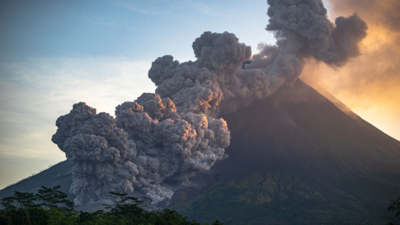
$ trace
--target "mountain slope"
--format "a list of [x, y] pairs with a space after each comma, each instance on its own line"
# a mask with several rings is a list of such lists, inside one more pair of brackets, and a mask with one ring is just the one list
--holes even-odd
[[[337, 224], [362, 222], [381, 225], [389, 199], [400, 197], [400, 143], [377, 129], [350, 111], [341, 110], [326, 98], [300, 80], [291, 87], [281, 88], [274, 96], [257, 102], [234, 113], [224, 115], [232, 135], [231, 144], [226, 150], [230, 157], [215, 164], [209, 172], [200, 174], [193, 178], [193, 186], [177, 190], [168, 206], [198, 221], [214, 221], [218, 219], [230, 224]], [[35, 192], [43, 185], [48, 187], [60, 185], [66, 194], [72, 181], [72, 162], [64, 161], [38, 174], [6, 188], [0, 191], [0, 198], [12, 195], [14, 191]], [[79, 209], [90, 211], [97, 210], [99, 205], [89, 205]], [[75, 196], [69, 195], [70, 200]]]
[[[8, 196], [12, 196], [14, 193], [14, 191], [26, 192], [35, 193], [42, 187], [40, 186], [53, 187], [58, 185], [62, 185], [61, 186], [60, 190], [65, 193], [69, 193], [69, 189], [72, 182], [72, 171], [73, 163], [66, 160], [55, 165], [46, 170], [43, 171], [37, 174], [27, 178], [15, 184], [9, 186], [5, 188], [0, 191], [0, 199]], [[73, 200], [73, 196], [69, 194], [69, 200]]]
[[198, 182], [206, 183], [208, 188], [196, 192], [190, 188], [181, 190], [172, 198], [172, 204], [175, 208], [197, 220], [210, 220], [217, 218], [232, 224], [262, 224], [269, 223], [297, 224], [330, 221], [336, 223], [341, 220], [348, 221], [366, 221], [381, 220], [389, 199], [397, 198], [400, 194], [400, 143], [381, 132], [360, 118], [354, 119], [340, 110], [331, 102], [299, 79], [292, 87], [282, 88], [275, 96], [256, 102], [250, 106], [223, 117], [227, 122], [232, 135], [231, 145], [226, 149], [229, 159], [217, 163], [209, 173], [197, 177]]

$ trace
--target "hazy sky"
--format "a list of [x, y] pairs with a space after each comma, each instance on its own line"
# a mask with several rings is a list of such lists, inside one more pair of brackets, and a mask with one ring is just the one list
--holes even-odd
[[[133, 101], [143, 92], [154, 92], [155, 87], [147, 77], [147, 72], [155, 58], [165, 55], [173, 55], [179, 61], [193, 60], [192, 42], [205, 31], [235, 33], [240, 41], [252, 47], [253, 53], [257, 52], [257, 44], [261, 42], [272, 44], [275, 40], [272, 35], [264, 30], [268, 21], [266, 0], [245, 1], [221, 0], [216, 1], [160, 0], [156, 1], [82, 0], [40, 1], [11, 1], [0, 4], [0, 189], [65, 159], [65, 155], [50, 139], [56, 130], [55, 121], [61, 115], [67, 114], [75, 103], [83, 101], [100, 112], [107, 112], [114, 116], [114, 108], [125, 101]], [[369, 122], [400, 140], [400, 124], [398, 115], [391, 110], [397, 104], [391, 100], [368, 97], [364, 97], [352, 91], [347, 91], [349, 84], [341, 86], [337, 80], [334, 87], [326, 76], [317, 77], [317, 73], [304, 77], [327, 89], [362, 116], [366, 116]], [[349, 6], [348, 12], [334, 6], [335, 10], [347, 16], [355, 10], [356, 6]], [[349, 71], [335, 69], [336, 79], [348, 75]], [[314, 71], [326, 72], [323, 66], [313, 65]], [[367, 101], [367, 106], [353, 103]], [[389, 87], [400, 87], [396, 83]], [[353, 82], [351, 88], [357, 89]], [[353, 69], [358, 66], [350, 65]]]
[[339, 69], [334, 69], [321, 64], [318, 66], [314, 63], [309, 63], [306, 69], [309, 72], [303, 72], [302, 78], [312, 85], [316, 84], [322, 87], [342, 101], [356, 113], [375, 126], [400, 141], [400, 30], [400, 0], [330, 0], [331, 17], [335, 18], [342, 15], [346, 16], [352, 14], [355, 10], [367, 23], [369, 28], [367, 33], [367, 37], [361, 44], [361, 56], [352, 60], [345, 66]]

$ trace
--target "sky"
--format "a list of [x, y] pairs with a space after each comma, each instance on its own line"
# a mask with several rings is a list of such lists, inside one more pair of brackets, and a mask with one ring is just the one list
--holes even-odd
[[[275, 42], [273, 35], [264, 30], [269, 19], [266, 14], [268, 5], [265, 0], [246, 1], [242, 0], [196, 1], [180, 0], [136, 1], [108, 0], [55, 0], [21, 1], [0, 2], [0, 105], [0, 189], [47, 168], [67, 158], [50, 139], [56, 131], [55, 121], [58, 117], [68, 113], [74, 103], [85, 102], [99, 112], [107, 112], [113, 115], [116, 106], [126, 101], [134, 101], [142, 92], [154, 92], [155, 86], [146, 76], [153, 60], [164, 55], [172, 55], [181, 62], [195, 59], [191, 46], [194, 40], [206, 31], [219, 32], [227, 31], [236, 34], [240, 41], [252, 47], [253, 54], [257, 52], [257, 47], [260, 42], [271, 44]], [[323, 87], [342, 101], [359, 115], [396, 139], [400, 140], [400, 94], [398, 90], [400, 83], [399, 75], [394, 65], [399, 58], [397, 48], [390, 48], [394, 42], [396, 31], [387, 19], [379, 17], [380, 13], [389, 10], [383, 3], [376, 13], [365, 7], [360, 0], [339, 0], [344, 3], [325, 2], [329, 8], [330, 17], [347, 16], [358, 10], [362, 18], [366, 18], [370, 28], [367, 39], [363, 43], [361, 56], [351, 61], [346, 67], [332, 69], [326, 66], [310, 61], [301, 78], [314, 86]], [[386, 47], [392, 56], [386, 55], [382, 47]], [[375, 0], [366, 0], [373, 4], [379, 4]], [[389, 3], [393, 0], [382, 0]]]
[[312, 86], [318, 86], [323, 88], [332, 94], [365, 120], [396, 139], [400, 141], [400, 29], [400, 0], [331, 0], [329, 3], [330, 12], [329, 16], [333, 19], [339, 16], [346, 16], [356, 12], [368, 23], [368, 30], [366, 39], [362, 42], [360, 48], [361, 52], [360, 56], [352, 60], [342, 68], [330, 68], [323, 64], [318, 65], [314, 62], [308, 63], [301, 77], [304, 80]]

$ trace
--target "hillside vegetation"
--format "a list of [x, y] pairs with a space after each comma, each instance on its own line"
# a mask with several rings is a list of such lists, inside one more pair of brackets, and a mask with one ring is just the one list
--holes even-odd
[[[3, 225], [88, 225], [134, 225], [202, 225], [194, 221], [188, 221], [187, 218], [173, 210], [165, 209], [161, 211], [147, 211], [138, 206], [143, 203], [136, 198], [130, 197], [125, 194], [110, 192], [110, 197], [114, 199], [114, 203], [109, 205], [105, 205], [106, 211], [101, 210], [91, 213], [74, 210], [72, 202], [66, 199], [67, 195], [59, 190], [60, 186], [49, 188], [43, 186], [37, 194], [16, 191], [13, 196], [3, 198], [1, 203], [5, 209], [0, 210], [0, 224]], [[224, 225], [217, 220], [211, 225]], [[203, 223], [203, 225], [208, 225], [208, 223]]]

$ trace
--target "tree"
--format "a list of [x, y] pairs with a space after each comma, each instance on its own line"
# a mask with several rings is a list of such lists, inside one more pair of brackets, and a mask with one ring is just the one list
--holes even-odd
[[386, 209], [390, 212], [395, 213], [395, 217], [397, 218], [388, 218], [389, 222], [388, 225], [400, 224], [400, 219], [398, 218], [400, 215], [400, 196], [398, 199], [394, 200], [390, 200], [390, 204], [388, 208]]
[[15, 202], [15, 198], [12, 196], [8, 197], [6, 197], [1, 200], [1, 203], [5, 209], [6, 210], [11, 210], [16, 209]]
[[195, 221], [189, 222], [187, 221], [187, 217], [185, 217], [174, 210], [166, 209], [164, 209], [164, 210], [153, 213], [154, 220], [154, 224], [157, 225], [201, 225]]
[[49, 219], [48, 217], [47, 225], [73, 225], [78, 224], [79, 219], [80, 218], [75, 215], [72, 214], [72, 215], [67, 212], [61, 210], [57, 208], [50, 208], [52, 209], [48, 210], [49, 214]]
[[91, 212], [86, 212], [80, 211], [79, 216], [79, 223], [86, 224], [94, 223], [100, 219], [100, 218], [104, 217], [104, 213], [105, 214], [103, 210], [98, 210], [98, 211], [90, 213]]
[[[6, 208], [0, 211], [0, 225], [74, 225], [78, 224], [85, 225], [175, 225], [201, 225], [195, 221], [189, 222], [186, 217], [173, 210], [167, 209], [160, 211], [147, 211], [139, 206], [143, 202], [134, 197], [123, 194], [112, 192], [109, 193], [115, 200], [113, 204], [109, 205], [105, 205], [108, 212], [100, 210], [93, 213], [85, 212], [80, 212], [78, 217], [77, 212], [73, 209], [73, 205], [71, 201], [67, 200], [67, 195], [59, 190], [60, 186], [49, 188], [43, 186], [36, 195], [31, 193], [15, 192], [14, 196], [3, 198], [0, 203]], [[224, 225], [217, 220], [211, 225]], [[208, 225], [208, 223], [204, 223], [203, 225]]]
[[23, 208], [20, 208], [16, 209], [8, 210], [6, 215], [11, 219], [11, 224], [14, 225], [28, 225], [32, 224], [30, 222], [29, 214], [27, 210]]
[[59, 185], [52, 188], [48, 188], [42, 185], [42, 189], [38, 190], [38, 192], [36, 195], [37, 199], [43, 202], [39, 205], [47, 209], [51, 209], [55, 208], [60, 210], [64, 212], [71, 211], [73, 211], [73, 203], [69, 200], [65, 198], [69, 197], [64, 193], [59, 190], [61, 186]]
[[22, 208], [34, 207], [38, 205], [34, 204], [37, 199], [33, 193], [21, 192], [15, 191], [14, 195], [12, 196], [3, 198], [1, 203], [5, 208], [7, 210]]
[[27, 210], [29, 214], [29, 218], [31, 222], [31, 225], [47, 225], [50, 217], [50, 211], [43, 208], [39, 206], [35, 207], [31, 207], [27, 208]]
[[5, 214], [1, 213], [0, 216], [0, 224], [5, 225], [12, 225], [11, 220], [11, 218]]
[[143, 202], [134, 197], [131, 197], [124, 193], [123, 194], [114, 192], [109, 192], [110, 196], [115, 199], [114, 203], [111, 205], [105, 205], [106, 209], [112, 214], [119, 218], [121, 218], [125, 219], [134, 224], [138, 224], [144, 222], [149, 216], [149, 212], [148, 212], [140, 207], [139, 208], [139, 204], [142, 204]]

